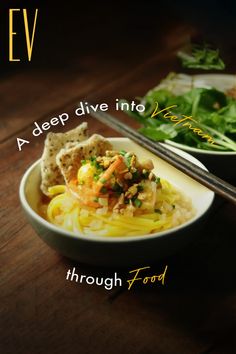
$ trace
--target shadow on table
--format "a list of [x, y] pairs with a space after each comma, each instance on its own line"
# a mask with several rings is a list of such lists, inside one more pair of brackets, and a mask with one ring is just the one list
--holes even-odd
[[[146, 275], [159, 274], [168, 265], [164, 286], [159, 282], [149, 283], [135, 282], [129, 292], [127, 280], [131, 278], [129, 273], [133, 268], [125, 269], [93, 267], [68, 260], [63, 258], [64, 265], [69, 268], [76, 267], [78, 273], [100, 277], [113, 277], [115, 272], [123, 279], [123, 285], [106, 292], [105, 303], [96, 310], [103, 312], [103, 305], [109, 306], [109, 315], [117, 321], [121, 320], [126, 324], [137, 321], [137, 310], [142, 319], [144, 337], [151, 338], [150, 327], [159, 334], [166, 331], [173, 334], [171, 341], [176, 344], [178, 348], [180, 338], [188, 338], [198, 346], [204, 348], [204, 353], [232, 353], [235, 345], [235, 316], [234, 297], [236, 286], [236, 259], [235, 255], [236, 243], [234, 232], [235, 222], [235, 207], [217, 197], [204, 229], [195, 240], [179, 253], [153, 264], [140, 264], [140, 267], [151, 266]], [[165, 337], [165, 342], [169, 340]]]

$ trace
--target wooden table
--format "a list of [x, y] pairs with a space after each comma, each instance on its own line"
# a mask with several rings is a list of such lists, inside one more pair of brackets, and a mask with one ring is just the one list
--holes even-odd
[[[81, 119], [75, 117], [74, 112], [77, 102], [85, 98], [113, 104], [115, 98], [131, 98], [143, 94], [171, 70], [180, 70], [175, 58], [175, 52], [185, 41], [187, 33], [196, 31], [184, 25], [178, 25], [167, 32], [160, 51], [153, 47], [145, 48], [145, 55], [130, 54], [127, 60], [114, 60], [100, 51], [95, 58], [88, 53], [63, 71], [55, 69], [44, 71], [36, 67], [4, 78], [0, 83], [1, 111], [1, 244], [0, 248], [1, 270], [1, 340], [0, 353], [90, 353], [98, 354], [135, 353], [144, 354], [153, 353], [168, 354], [233, 353], [235, 349], [235, 286], [236, 266], [235, 247], [236, 207], [219, 198], [216, 199], [205, 226], [198, 238], [185, 249], [173, 256], [151, 265], [153, 272], [168, 263], [168, 275], [164, 287], [157, 284], [135, 287], [128, 292], [126, 282], [129, 269], [107, 269], [76, 263], [58, 254], [41, 241], [26, 220], [19, 203], [18, 190], [20, 179], [27, 167], [41, 155], [45, 134], [32, 138], [33, 121], [41, 123], [64, 112], [69, 113], [70, 119], [64, 128], [55, 127], [54, 131], [64, 131], [76, 126]], [[67, 270], [75, 266], [78, 274], [108, 276], [117, 272], [123, 279], [125, 287], [109, 291], [97, 286], [70, 282], [65, 279]], [[91, 133], [97, 132], [107, 136], [117, 136], [115, 132], [87, 116]], [[17, 136], [31, 141], [20, 153], [17, 149], [16, 140]], [[128, 119], [124, 115], [116, 113], [123, 119]]]

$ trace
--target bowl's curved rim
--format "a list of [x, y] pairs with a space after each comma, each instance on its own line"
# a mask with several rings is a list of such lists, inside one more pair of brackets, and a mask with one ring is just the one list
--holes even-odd
[[[75, 239], [79, 239], [83, 241], [94, 242], [92, 241], [111, 243], [142, 241], [171, 235], [177, 232], [182, 229], [185, 229], [189, 226], [195, 222], [199, 221], [207, 212], [211, 206], [215, 197], [215, 193], [209, 190], [212, 194], [208, 203], [202, 212], [186, 222], [176, 227], [159, 232], [151, 234], [142, 235], [136, 236], [118, 236], [114, 237], [94, 235], [85, 235], [68, 231], [54, 225], [43, 218], [37, 213], [32, 209], [27, 200], [25, 194], [25, 188], [27, 180], [31, 173], [36, 167], [40, 163], [41, 159], [38, 159], [26, 170], [21, 180], [19, 188], [19, 196], [22, 206], [26, 213], [27, 213], [40, 224], [52, 231], [60, 234], [61, 236], [68, 237]], [[167, 146], [173, 150], [178, 151], [182, 154], [190, 158], [190, 160], [197, 162], [197, 164], [207, 170], [205, 166], [198, 160], [194, 157], [183, 151], [176, 148], [171, 147]], [[131, 140], [127, 138], [122, 137], [120, 138], [108, 138], [111, 140]]]

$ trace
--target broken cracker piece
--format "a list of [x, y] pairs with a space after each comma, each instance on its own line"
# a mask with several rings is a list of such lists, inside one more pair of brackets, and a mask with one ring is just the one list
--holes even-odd
[[67, 184], [68, 182], [76, 178], [78, 170], [81, 166], [81, 160], [86, 160], [93, 156], [97, 156], [105, 154], [107, 150], [112, 150], [112, 146], [110, 142], [106, 139], [98, 134], [95, 134], [85, 141], [80, 143], [73, 147], [69, 148], [64, 148], [58, 153], [56, 157], [56, 161], [64, 178]]
[[40, 188], [44, 194], [49, 196], [48, 188], [57, 184], [64, 184], [64, 178], [56, 162], [56, 156], [63, 147], [67, 146], [71, 147], [88, 138], [88, 131], [87, 122], [83, 122], [83, 123], [76, 127], [76, 128], [65, 133], [48, 133], [45, 142], [43, 154], [41, 160], [41, 174], [42, 180]]

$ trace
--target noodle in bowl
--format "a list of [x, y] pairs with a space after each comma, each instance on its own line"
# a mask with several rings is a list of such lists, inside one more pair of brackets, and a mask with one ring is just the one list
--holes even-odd
[[[88, 208], [79, 205], [78, 201], [67, 191], [65, 186], [63, 192], [51, 200], [47, 208], [47, 213], [43, 216], [55, 225], [64, 229], [76, 233], [74, 234], [82, 233], [86, 235], [115, 236], [135, 236], [149, 234], [166, 230], [182, 224], [190, 219], [194, 216], [194, 210], [190, 199], [171, 185], [166, 180], [161, 180], [162, 189], [157, 190], [156, 213], [145, 213], [138, 216], [123, 215], [109, 211], [107, 206], [98, 209]], [[60, 186], [62, 190], [64, 186]]]

